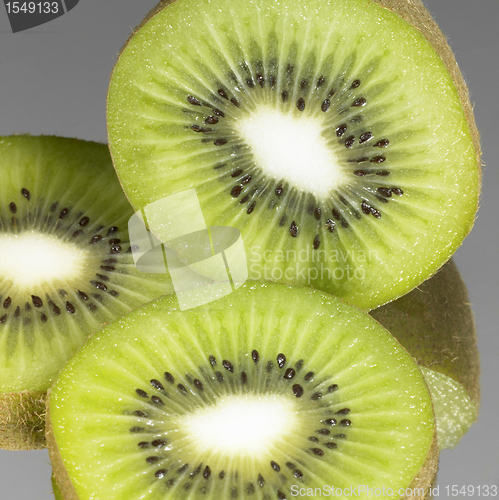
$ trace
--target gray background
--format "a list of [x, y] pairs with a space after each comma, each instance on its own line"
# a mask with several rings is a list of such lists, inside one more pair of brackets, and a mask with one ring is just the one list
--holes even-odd
[[[499, 485], [499, 336], [497, 330], [499, 315], [499, 240], [497, 219], [499, 215], [499, 174], [496, 163], [499, 156], [499, 102], [498, 93], [499, 71], [499, 0], [424, 0], [449, 39], [470, 89], [478, 126], [481, 131], [485, 166], [483, 191], [480, 211], [473, 231], [456, 254], [456, 260], [468, 286], [477, 324], [482, 362], [482, 402], [480, 418], [455, 449], [444, 451], [441, 456], [439, 477], [440, 497], [446, 498], [445, 485]], [[106, 142], [105, 101], [109, 76], [119, 50], [133, 28], [155, 4], [156, 0], [127, 1], [121, 0], [82, 0], [71, 12], [43, 26], [15, 34], [10, 32], [5, 9], [0, 4], [0, 136], [15, 133], [52, 134]], [[50, 467], [47, 451], [13, 452], [0, 450], [0, 500], [47, 500], [51, 498]]]

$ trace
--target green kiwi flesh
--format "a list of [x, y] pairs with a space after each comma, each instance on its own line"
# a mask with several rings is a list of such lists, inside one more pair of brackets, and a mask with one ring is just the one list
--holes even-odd
[[435, 411], [439, 449], [454, 447], [477, 418], [480, 399], [480, 365], [475, 324], [466, 287], [453, 260], [451, 260], [440, 269], [438, 273], [411, 292], [393, 302], [369, 313], [392, 333], [416, 360], [422, 370], [431, 393]]
[[44, 400], [46, 392], [68, 359], [91, 333], [112, 320], [162, 294], [172, 292], [169, 275], [140, 274], [135, 268], [128, 238], [128, 220], [134, 213], [122, 191], [114, 171], [107, 145], [58, 137], [20, 135], [0, 138], [0, 308], [0, 446], [9, 449], [28, 449], [44, 447]]
[[[394, 498], [411, 485], [427, 490], [435, 475], [437, 462], [433, 410], [425, 381], [413, 359], [384, 328], [362, 311], [324, 292], [277, 284], [246, 284], [229, 296], [202, 307], [180, 312], [173, 296], [160, 298], [122, 317], [92, 336], [64, 368], [49, 394], [47, 424], [47, 443], [56, 478], [65, 499], [221, 499], [243, 498], [291, 500], [294, 486], [307, 489], [329, 485], [346, 490], [359, 484], [375, 488], [393, 488]], [[368, 498], [368, 492], [359, 491], [359, 498]]]
[[[447, 261], [471, 229], [477, 207], [480, 174], [478, 137], [465, 87], [447, 43], [420, 2], [400, 1], [336, 0], [332, 2], [301, 0], [256, 1], [224, 0], [198, 3], [193, 0], [162, 2], [128, 40], [113, 71], [108, 94], [108, 128], [111, 153], [120, 180], [134, 208], [139, 209], [172, 194], [195, 188], [208, 225], [235, 226], [241, 230], [247, 253], [250, 279], [278, 281], [310, 286], [333, 293], [365, 309], [373, 309], [406, 293], [433, 274]], [[151, 228], [161, 240], [161, 228]]]

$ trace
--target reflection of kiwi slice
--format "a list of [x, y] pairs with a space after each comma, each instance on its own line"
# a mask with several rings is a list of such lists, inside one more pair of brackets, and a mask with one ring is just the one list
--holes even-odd
[[[323, 292], [274, 284], [245, 284], [233, 294], [202, 308], [179, 312], [172, 297], [161, 298], [119, 319], [92, 337], [70, 361], [51, 390], [48, 407], [47, 441], [56, 478], [65, 497], [83, 499], [163, 498], [168, 499], [292, 499], [294, 485], [300, 488], [331, 486], [345, 490], [360, 484], [375, 488], [391, 488], [396, 492], [411, 485], [427, 489], [434, 476], [436, 465], [433, 414], [428, 390], [414, 361], [387, 331], [363, 312]], [[360, 492], [359, 498], [367, 498], [366, 492]]]
[[164, 1], [130, 39], [115, 66], [108, 97], [108, 120], [110, 147], [117, 172], [131, 203], [138, 209], [167, 195], [195, 187], [208, 225], [233, 225], [241, 230], [250, 263], [250, 278], [305, 284], [334, 293], [368, 310], [402, 295], [433, 274], [449, 258], [471, 228], [477, 206], [479, 144], [466, 89], [445, 39], [419, 1], [307, 0], [197, 2], [193, 0]]
[[44, 395], [63, 365], [89, 334], [113, 319], [138, 306], [171, 290], [165, 275], [145, 275], [136, 271], [129, 248], [127, 225], [133, 212], [122, 191], [114, 172], [107, 147], [102, 144], [52, 137], [13, 136], [0, 138], [0, 446], [11, 449], [35, 448], [44, 446]]
[[431, 392], [435, 411], [439, 444], [440, 448], [453, 448], [477, 418], [480, 395], [479, 380], [480, 368], [475, 326], [466, 288], [453, 261], [450, 261], [433, 277], [405, 296], [372, 312], [371, 315], [390, 331], [414, 357], [422, 369]]

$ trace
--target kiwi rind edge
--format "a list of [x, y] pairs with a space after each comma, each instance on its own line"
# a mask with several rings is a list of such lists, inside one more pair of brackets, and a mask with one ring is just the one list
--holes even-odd
[[452, 259], [447, 263], [432, 277], [408, 294], [371, 312], [371, 316], [388, 329], [416, 360], [417, 364], [448, 376], [463, 386], [466, 390], [470, 398], [478, 409], [480, 402], [480, 363], [477, 342], [476, 328], [467, 290], [455, 263]]
[[46, 445], [44, 430], [45, 424], [45, 411], [46, 393], [43, 391], [24, 391], [17, 393], [0, 393], [0, 448], [8, 450], [20, 450], [43, 449]]

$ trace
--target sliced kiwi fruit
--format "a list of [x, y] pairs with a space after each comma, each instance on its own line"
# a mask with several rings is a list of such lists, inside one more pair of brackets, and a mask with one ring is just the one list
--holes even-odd
[[133, 308], [172, 290], [169, 275], [139, 273], [135, 268], [128, 238], [128, 220], [134, 213], [122, 191], [114, 171], [107, 145], [58, 137], [20, 135], [0, 138], [0, 447], [10, 449], [40, 448], [45, 445], [44, 430], [45, 395], [60, 370], [89, 334]]
[[[180, 312], [173, 297], [164, 297], [126, 315], [95, 334], [69, 362], [50, 391], [48, 406], [47, 442], [55, 476], [65, 499], [233, 499], [290, 500], [297, 490], [335, 485], [337, 497], [344, 498], [358, 485], [394, 490], [393, 498], [404, 497], [406, 488], [418, 488], [423, 498], [436, 473], [437, 450], [433, 411], [427, 386], [414, 360], [383, 327], [361, 310], [321, 291], [270, 283], [246, 283], [233, 294], [203, 307]], [[368, 498], [370, 490], [358, 491], [359, 498]]]
[[452, 259], [433, 277], [405, 296], [369, 313], [391, 332], [416, 360], [422, 370], [431, 393], [435, 411], [439, 449], [454, 447], [477, 418], [480, 399], [480, 365], [475, 325], [466, 287]]
[[[110, 149], [119, 178], [133, 206], [138, 209], [180, 191], [196, 188], [207, 224], [240, 228], [249, 260], [250, 278], [312, 286], [340, 296], [364, 309], [372, 309], [401, 296], [435, 273], [446, 262], [470, 230], [476, 213], [480, 179], [480, 147], [467, 90], [445, 38], [419, 0], [337, 0], [326, 2], [319, 0], [221, 0], [214, 2], [162, 1], [130, 37], [115, 66], [109, 87], [107, 112]], [[162, 228], [150, 228], [161, 238]]]

